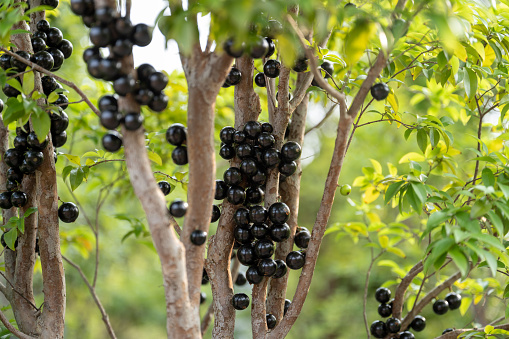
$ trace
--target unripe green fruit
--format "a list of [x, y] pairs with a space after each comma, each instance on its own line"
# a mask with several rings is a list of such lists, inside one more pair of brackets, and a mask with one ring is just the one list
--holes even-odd
[[351, 186], [347, 184], [345, 184], [340, 187], [340, 193], [344, 196], [346, 196], [350, 194], [351, 192]]

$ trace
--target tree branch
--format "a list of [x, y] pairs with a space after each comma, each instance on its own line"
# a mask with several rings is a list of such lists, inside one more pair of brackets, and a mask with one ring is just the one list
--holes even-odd
[[25, 334], [14, 327], [9, 321], [6, 317], [4, 313], [0, 311], [0, 320], [9, 331], [20, 339], [36, 339], [36, 338]]
[[393, 302], [392, 311], [393, 317], [397, 318], [401, 318], [401, 314], [404, 301], [404, 296], [406, 291], [415, 277], [420, 273], [421, 273], [423, 269], [423, 264], [420, 260], [407, 274], [402, 280], [398, 286], [395, 293], [395, 297]]

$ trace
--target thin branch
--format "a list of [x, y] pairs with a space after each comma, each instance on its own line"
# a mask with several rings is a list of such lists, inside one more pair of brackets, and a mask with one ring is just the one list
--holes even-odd
[[84, 282], [87, 286], [93, 298], [101, 313], [103, 322], [104, 322], [107, 329], [109, 336], [113, 339], [117, 339], [114, 331], [109, 320], [109, 317], [104, 308], [99, 298], [96, 293], [95, 288], [92, 286], [79, 265], [78, 265], [63, 255], [62, 258], [78, 271]]
[[334, 112], [338, 104], [335, 104], [331, 106], [328, 111], [319, 123], [317, 123], [317, 124], [306, 131], [305, 134], [306, 135], [312, 131], [321, 127], [326, 121]]
[[31, 67], [33, 69], [39, 72], [47, 75], [70, 87], [75, 90], [78, 94], [87, 104], [94, 113], [99, 116], [101, 115], [100, 111], [97, 108], [89, 99], [85, 93], [74, 83], [62, 78], [38, 65], [20, 56], [19, 55], [8, 50], [3, 47], [0, 47], [0, 50]]
[[365, 325], [365, 327], [368, 339], [371, 338], [371, 335], [367, 317], [366, 307], [367, 303], [368, 291], [370, 277], [373, 266], [376, 261], [385, 251], [381, 251], [377, 256], [374, 256], [374, 250], [375, 249], [371, 248], [371, 261], [367, 271], [366, 274], [364, 290], [363, 305], [363, 317]]
[[20, 339], [36, 339], [36, 338], [25, 334], [14, 327], [9, 321], [6, 317], [4, 313], [0, 311], [0, 320], [9, 331]]
[[[40, 309], [33, 303], [28, 299], [21, 293], [17, 290], [10, 280], [5, 276], [3, 272], [0, 271], [0, 274], [6, 281], [10, 286], [14, 292], [18, 294], [21, 297], [37, 311], [40, 311]], [[5, 286], [4, 287], [5, 289]]]
[[420, 273], [421, 273], [423, 269], [423, 264], [420, 260], [407, 274], [402, 280], [398, 286], [395, 293], [395, 297], [392, 308], [393, 312], [393, 317], [397, 318], [401, 317], [402, 308], [404, 300], [404, 296], [406, 291], [414, 278]]
[[[462, 333], [464, 333], [468, 331], [476, 330], [482, 332], [484, 332], [484, 328], [473, 328], [471, 329], [460, 329], [449, 332], [435, 338], [436, 339], [455, 339]], [[494, 326], [494, 329], [509, 330], [509, 324], [503, 324], [505, 325]]]
[[89, 168], [91, 168], [100, 164], [111, 162], [125, 162], [125, 159], [109, 159], [105, 160], [102, 160], [95, 163], [89, 166]]

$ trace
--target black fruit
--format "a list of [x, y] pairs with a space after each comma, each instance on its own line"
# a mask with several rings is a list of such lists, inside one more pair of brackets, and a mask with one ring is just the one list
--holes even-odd
[[[10, 62], [11, 66], [10, 67], [14, 68], [17, 72], [21, 72], [25, 70], [27, 66], [24, 62], [20, 61], [17, 59], [13, 57], [12, 57]], [[28, 52], [22, 51], [17, 51], [16, 54], [25, 59], [30, 60], [30, 55]]]
[[269, 58], [270, 57], [274, 54], [275, 50], [275, 44], [272, 39], [268, 38], [266, 38], [266, 40], [269, 46], [267, 53], [265, 54], [265, 58]]
[[461, 305], [461, 299], [462, 301], [461, 295], [458, 294], [454, 292], [451, 292], [446, 295], [445, 299], [448, 303], [449, 304], [449, 308], [452, 310], [458, 309]]
[[268, 329], [272, 329], [277, 325], [277, 321], [276, 317], [272, 314], [266, 314], [266, 319], [267, 327]]
[[34, 53], [41, 52], [39, 51], [44, 51], [46, 48], [46, 42], [41, 38], [33, 38], [32, 41], [32, 46]]
[[168, 82], [168, 78], [164, 73], [160, 72], [154, 72], [150, 75], [149, 80], [149, 87], [156, 93], [161, 92], [167, 86]]
[[415, 339], [415, 337], [412, 333], [408, 331], [404, 331], [404, 332], [399, 333], [399, 339]]
[[0, 194], [0, 208], [4, 209], [8, 209], [12, 208], [12, 204], [11, 200], [12, 192], [3, 192], [1, 193]]
[[216, 180], [215, 197], [213, 197], [217, 200], [222, 200], [226, 198], [227, 196], [228, 187], [226, 183], [224, 181], [220, 180]]
[[378, 101], [386, 99], [390, 91], [389, 86], [385, 83], [377, 83], [371, 87], [371, 94], [375, 100], [379, 100]]
[[257, 186], [261, 186], [265, 184], [266, 180], [266, 176], [262, 171], [258, 171], [257, 173], [250, 178], [250, 182], [254, 185]]
[[275, 247], [274, 243], [270, 240], [266, 239], [262, 239], [257, 241], [254, 246], [254, 251], [255, 255], [261, 259], [270, 258], [274, 253]]
[[234, 136], [236, 132], [236, 131], [233, 127], [229, 126], [226, 126], [221, 129], [219, 136], [221, 141], [226, 144], [229, 145], [233, 143], [234, 141]]
[[26, 193], [19, 191], [15, 191], [17, 192], [13, 192], [11, 196], [11, 202], [14, 207], [21, 207], [25, 206], [28, 200]]
[[269, 148], [265, 150], [264, 149], [262, 161], [263, 159], [263, 165], [269, 169], [278, 166], [281, 160], [279, 151], [273, 148]]
[[71, 202], [65, 202], [59, 207], [58, 211], [58, 215], [61, 221], [67, 223], [71, 223], [75, 221], [78, 218], [79, 214], [79, 210], [76, 204], [75, 204]]
[[67, 138], [67, 133], [64, 131], [58, 134], [52, 134], [52, 138], [53, 146], [56, 147], [61, 147], [66, 144]]
[[244, 143], [237, 146], [236, 150], [236, 154], [240, 159], [244, 159], [249, 158], [252, 156], [253, 152], [253, 147], [246, 143]]
[[288, 310], [291, 305], [291, 301], [289, 299], [285, 299], [284, 310], [284, 314], [285, 316]]
[[242, 173], [248, 176], [251, 176], [257, 173], [258, 170], [256, 161], [255, 161], [252, 159], [248, 158], [243, 160], [242, 161], [240, 165], [240, 169]]
[[278, 224], [283, 224], [287, 222], [289, 218], [290, 213], [290, 209], [289, 208], [285, 203], [281, 202], [278, 202], [273, 204], [269, 207], [268, 214], [269, 217], [272, 222]]
[[130, 75], [124, 75], [115, 80], [113, 84], [113, 87], [116, 93], [121, 96], [125, 96], [130, 93], [134, 92], [136, 84], [136, 82], [134, 78]]
[[116, 40], [112, 48], [113, 53], [118, 57], [123, 57], [132, 54], [133, 47], [133, 43], [128, 39], [120, 39]]
[[264, 277], [263, 276], [259, 274], [257, 267], [258, 266], [250, 266], [246, 272], [246, 277], [247, 281], [251, 284], [260, 284]]
[[46, 51], [50, 54], [53, 59], [53, 67], [50, 69], [53, 71], [57, 71], [62, 65], [64, 61], [64, 55], [59, 49], [52, 47], [54, 48], [50, 48]]
[[118, 109], [118, 103], [116, 98], [112, 95], [104, 95], [99, 99], [98, 104], [99, 109], [101, 112], [109, 110], [110, 111], [117, 111]]
[[113, 153], [118, 151], [122, 146], [123, 142], [122, 141], [122, 137], [118, 132], [114, 131], [110, 131], [102, 137], [102, 142], [104, 149], [108, 151]]
[[450, 332], [452, 332], [455, 330], [452, 328], [449, 328], [445, 329], [442, 333], [442, 335]]
[[291, 233], [290, 227], [285, 223], [283, 224], [273, 224], [271, 228], [270, 229], [270, 236], [273, 241], [277, 242], [281, 242], [289, 238]]
[[203, 304], [206, 300], [206, 293], [204, 292], [200, 292], [200, 304]]
[[0, 67], [5, 70], [6, 70], [11, 67], [11, 56], [7, 54], [2, 54], [0, 57]]
[[287, 267], [286, 263], [282, 260], [278, 259], [275, 260], [277, 267], [275, 274], [272, 277], [276, 279], [280, 278], [286, 275], [287, 271]]
[[105, 59], [101, 59], [99, 64], [100, 72], [101, 73], [104, 80], [109, 81], [114, 81], [118, 79], [121, 73], [121, 63], [119, 60], [112, 58], [107, 58]]
[[21, 165], [23, 158], [23, 153], [20, 151], [16, 149], [12, 148], [7, 150], [4, 155], [4, 160], [7, 165], [11, 167], [18, 167]]
[[257, 140], [258, 144], [263, 148], [269, 148], [273, 146], [275, 142], [275, 139], [273, 135], [267, 132], [263, 132], [259, 134]]
[[129, 38], [131, 35], [133, 30], [133, 26], [131, 22], [128, 18], [124, 17], [120, 17], [122, 18], [117, 18], [115, 22], [115, 30], [119, 37], [122, 38]]
[[249, 223], [249, 211], [247, 208], [241, 207], [235, 211], [233, 218], [235, 223], [239, 226], [248, 225]]
[[7, 180], [6, 183], [6, 187], [7, 191], [16, 191], [18, 188], [18, 183], [15, 181]]
[[89, 36], [91, 41], [94, 46], [99, 47], [107, 47], [109, 43], [110, 43], [112, 39], [110, 30], [108, 27], [104, 26], [95, 26], [90, 29]]
[[265, 222], [267, 218], [267, 211], [263, 206], [255, 205], [250, 207], [249, 212], [249, 219], [251, 223], [261, 224]]
[[174, 217], [178, 218], [183, 217], [186, 213], [188, 206], [187, 202], [185, 202], [179, 199], [177, 199], [170, 204], [169, 209], [170, 214]]
[[43, 154], [41, 151], [34, 150], [30, 150], [25, 153], [25, 160], [27, 164], [34, 167], [38, 167], [42, 164], [44, 159]]
[[246, 139], [246, 136], [245, 132], [241, 131], [237, 131], [234, 133], [233, 140], [234, 142], [238, 144], [244, 143]]
[[324, 61], [320, 67], [325, 71], [324, 79], [330, 78], [334, 71], [334, 69], [333, 64], [327, 61]]
[[166, 132], [166, 140], [171, 144], [177, 146], [179, 146], [186, 141], [186, 134], [187, 132], [185, 126], [181, 124], [177, 123], [175, 123], [168, 128]]
[[102, 69], [101, 64], [102, 58], [97, 56], [94, 56], [87, 61], [87, 70], [90, 74], [93, 77], [99, 79], [103, 78], [105, 74], [104, 73]]
[[266, 81], [264, 73], [257, 73], [254, 78], [255, 84], [259, 87], [266, 87]]
[[3, 93], [8, 97], [16, 97], [22, 93], [19, 91], [14, 87], [7, 83], [6, 83], [2, 89]]
[[417, 315], [412, 321], [410, 325], [410, 327], [414, 330], [419, 332], [423, 330], [426, 326], [426, 319], [423, 317], [419, 315]]
[[233, 307], [237, 310], [242, 310], [246, 309], [249, 305], [250, 301], [249, 297], [245, 294], [243, 293], [238, 293], [232, 296], [232, 303]]
[[378, 314], [382, 317], [387, 317], [391, 316], [392, 312], [392, 306], [389, 304], [383, 303], [378, 306]]
[[258, 187], [252, 188], [254, 187], [249, 187], [246, 191], [246, 202], [252, 204], [258, 204], [262, 202], [264, 197], [264, 193], [262, 189]]
[[282, 146], [281, 151], [281, 155], [283, 159], [285, 162], [289, 162], [297, 160], [301, 156], [302, 150], [301, 146], [297, 143], [293, 141], [289, 141]]
[[37, 21], [36, 27], [37, 31], [46, 32], [50, 29], [50, 25], [48, 21], [44, 19]]
[[105, 110], [106, 111], [102, 111], [100, 118], [101, 125], [107, 129], [112, 130], [116, 129], [119, 126], [122, 119], [122, 114], [117, 111], [113, 111]]
[[394, 318], [389, 318], [386, 322], [386, 327], [389, 333], [396, 333], [400, 331], [401, 327], [401, 323], [400, 319]]
[[92, 0], [71, 0], [71, 10], [77, 15], [81, 16], [90, 15], [94, 13], [94, 1]]
[[268, 226], [265, 224], [255, 224], [250, 228], [250, 232], [253, 237], [257, 239], [263, 239], [268, 234], [269, 230]]
[[240, 263], [247, 266], [251, 265], [255, 263], [257, 258], [255, 254], [254, 255], [254, 250], [252, 246], [249, 244], [245, 244], [240, 247], [237, 251], [237, 257]]
[[137, 45], [141, 47], [147, 46], [151, 42], [152, 38], [152, 28], [151, 28], [145, 24], [141, 23], [134, 26], [133, 29], [131, 37], [132, 42]]
[[64, 56], [65, 59], [69, 58], [72, 54], [73, 50], [73, 46], [71, 42], [69, 40], [63, 39], [57, 48], [61, 51]]
[[165, 196], [167, 196], [171, 191], [171, 185], [166, 181], [159, 181], [158, 184], [159, 187]]
[[135, 100], [141, 105], [147, 105], [153, 100], [154, 96], [154, 92], [149, 89], [144, 88], [140, 88], [135, 91]]
[[282, 175], [287, 176], [287, 177], [292, 175], [296, 172], [297, 168], [297, 163], [294, 161], [290, 162], [283, 162], [279, 164], [279, 171]]
[[188, 162], [187, 151], [187, 147], [185, 146], [178, 146], [173, 150], [171, 155], [173, 160], [175, 164], [180, 165], [186, 165]]
[[234, 58], [237, 58], [241, 57], [244, 51], [244, 43], [240, 44], [236, 44], [233, 40], [234, 39], [229, 39], [224, 42], [223, 47], [223, 48], [227, 54]]
[[51, 119], [51, 132], [55, 134], [59, 134], [66, 130], [69, 124], [69, 119], [67, 114], [63, 111], [59, 113], [52, 112], [50, 117]]
[[220, 148], [219, 153], [219, 154], [223, 159], [228, 160], [229, 160], [235, 157], [236, 153], [234, 148], [230, 145], [224, 145]]
[[436, 314], [441, 315], [446, 314], [449, 309], [449, 305], [447, 301], [445, 300], [437, 300], [433, 305], [433, 310]]
[[372, 323], [370, 327], [370, 333], [376, 338], [382, 338], [386, 336], [387, 334], [387, 329], [385, 324], [383, 321], [377, 320]]
[[235, 185], [239, 185], [242, 181], [242, 173], [240, 169], [236, 167], [229, 167], [224, 173], [223, 179], [226, 184], [231, 186]]
[[115, 12], [113, 8], [107, 7], [100, 7], [95, 10], [95, 16], [97, 21], [101, 24], [106, 25], [113, 21]]
[[240, 286], [241, 286], [245, 285], [247, 281], [245, 275], [243, 273], [239, 272], [235, 281], [235, 285]]
[[242, 244], [248, 244], [252, 242], [253, 238], [250, 232], [250, 230], [241, 226], [237, 226], [234, 230], [234, 237], [236, 241]]
[[279, 76], [280, 72], [281, 64], [279, 61], [273, 59], [267, 60], [264, 66], [264, 75], [270, 78], [275, 78]]
[[306, 58], [299, 58], [301, 59], [297, 59], [292, 69], [296, 72], [305, 72], [308, 68], [308, 59]]
[[298, 251], [293, 251], [288, 254], [286, 258], [286, 262], [287, 266], [291, 269], [297, 270], [303, 267], [305, 263], [305, 258], [304, 254]]
[[137, 77], [140, 82], [145, 84], [148, 85], [150, 76], [151, 75], [155, 72], [156, 72], [155, 68], [152, 65], [148, 64], [141, 64], [137, 69]]
[[301, 231], [296, 233], [294, 240], [295, 245], [300, 248], [303, 249], [308, 247], [309, 242], [311, 238], [311, 234], [307, 231]]
[[101, 58], [101, 56], [100, 49], [96, 47], [90, 47], [86, 49], [85, 50], [83, 54], [83, 59], [87, 65], [89, 61], [94, 58]]
[[211, 223], [213, 223], [220, 219], [221, 213], [220, 208], [216, 205], [213, 205], [211, 221]]
[[207, 232], [199, 230], [195, 230], [191, 233], [190, 237], [191, 243], [198, 246], [202, 245], [206, 242], [207, 236]]
[[239, 69], [235, 67], [232, 67], [228, 75], [227, 76], [226, 81], [230, 86], [234, 86], [241, 82], [242, 75]]
[[246, 137], [252, 139], [256, 139], [260, 134], [262, 132], [260, 123], [256, 121], [248, 121], [245, 125], [243, 130], [246, 135]]
[[19, 169], [12, 167], [7, 170], [6, 175], [7, 179], [11, 181], [15, 181], [16, 182], [21, 183], [23, 178], [23, 174]]
[[277, 265], [275, 261], [272, 259], [266, 258], [268, 259], [262, 259], [259, 261], [257, 266], [258, 272], [261, 275], [270, 277], [274, 275], [277, 269]]
[[167, 96], [163, 93], [162, 93], [155, 95], [152, 101], [148, 105], [150, 109], [156, 112], [162, 112], [168, 105], [169, 100]]
[[391, 296], [391, 292], [388, 288], [382, 287], [381, 287], [377, 289], [375, 293], [375, 298], [378, 302], [382, 303], [386, 303], [389, 302]]
[[123, 122], [124, 125], [127, 130], [134, 131], [138, 129], [142, 126], [143, 122], [143, 116], [140, 114], [136, 112], [130, 112], [125, 115]]
[[51, 104], [59, 107], [64, 110], [68, 107], [69, 100], [68, 99], [64, 94], [58, 94], [58, 98], [55, 101], [51, 102]]

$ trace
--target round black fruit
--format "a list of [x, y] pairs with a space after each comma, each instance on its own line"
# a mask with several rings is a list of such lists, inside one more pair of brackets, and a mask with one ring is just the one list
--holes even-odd
[[297, 270], [302, 268], [304, 266], [305, 262], [305, 258], [304, 254], [298, 251], [293, 251], [288, 254], [286, 258], [286, 262], [287, 266], [291, 269]]
[[104, 95], [99, 99], [98, 104], [99, 109], [101, 112], [106, 111], [118, 111], [118, 102], [116, 98], [112, 95]]
[[247, 281], [245, 275], [241, 272], [239, 272], [235, 281], [235, 285], [240, 286], [241, 286], [245, 285]]
[[199, 230], [195, 230], [191, 233], [190, 237], [191, 243], [198, 246], [202, 245], [206, 242], [207, 236], [207, 232]]
[[34, 150], [30, 150], [25, 153], [25, 160], [29, 166], [37, 167], [40, 166], [43, 162], [44, 159], [43, 154], [41, 151]]
[[221, 141], [226, 144], [229, 145], [233, 143], [234, 141], [234, 136], [236, 132], [236, 131], [233, 127], [229, 126], [226, 126], [221, 129], [219, 136]]
[[71, 9], [74, 14], [81, 16], [90, 15], [94, 13], [94, 1], [92, 0], [71, 0]]
[[275, 139], [273, 135], [267, 132], [263, 132], [259, 134], [257, 139], [258, 145], [259, 145], [263, 148], [268, 148], [272, 147], [275, 143]]
[[377, 320], [372, 323], [370, 327], [370, 333], [376, 338], [382, 338], [386, 336], [387, 334], [387, 329], [385, 324], [383, 321]]
[[458, 309], [461, 305], [462, 297], [458, 293], [452, 292], [446, 295], [445, 299], [448, 303], [449, 304], [449, 308], [452, 310]]
[[401, 327], [401, 320], [397, 318], [389, 318], [386, 322], [386, 327], [389, 333], [396, 333], [400, 331]]
[[58, 113], [52, 113], [50, 117], [51, 119], [51, 132], [55, 134], [59, 134], [66, 130], [69, 124], [69, 119], [67, 114], [63, 111], [62, 111]]
[[51, 69], [51, 71], [57, 71], [62, 65], [64, 61], [64, 55], [59, 49], [52, 47], [54, 48], [50, 48], [46, 51], [50, 54], [53, 59], [53, 66]]
[[235, 151], [236, 151], [236, 155], [241, 159], [251, 158], [253, 151], [253, 147], [246, 143], [245, 143], [238, 145]]
[[19, 191], [15, 191], [17, 192], [13, 192], [11, 196], [11, 202], [14, 207], [21, 207], [25, 206], [28, 200], [27, 194], [23, 192]]
[[171, 184], [166, 181], [159, 181], [158, 184], [159, 187], [165, 196], [167, 196], [171, 191]]
[[268, 329], [272, 329], [277, 325], [277, 321], [276, 317], [272, 314], [266, 314], [266, 319], [267, 327]]
[[133, 26], [131, 21], [128, 18], [124, 17], [120, 17], [122, 18], [117, 18], [115, 22], [115, 30], [119, 37], [122, 38], [129, 38], [131, 35], [133, 30]]
[[262, 239], [257, 241], [254, 246], [254, 252], [257, 257], [261, 259], [268, 258], [270, 258], [274, 253], [275, 247], [274, 243], [270, 240], [266, 239]]
[[281, 63], [279, 61], [273, 59], [267, 60], [264, 66], [264, 75], [270, 78], [275, 78], [279, 76], [281, 67]]
[[262, 202], [264, 197], [264, 193], [262, 189], [258, 187], [249, 187], [246, 191], [246, 199], [247, 203], [254, 204], [258, 204]]
[[16, 149], [12, 148], [7, 150], [4, 155], [4, 160], [7, 165], [11, 167], [18, 167], [21, 165], [23, 158], [23, 153], [20, 151]]
[[69, 100], [68, 99], [64, 94], [58, 94], [58, 98], [55, 101], [51, 102], [51, 104], [59, 107], [64, 110], [68, 107]]
[[277, 242], [281, 242], [289, 238], [291, 233], [290, 227], [285, 223], [283, 224], [273, 224], [271, 228], [270, 229], [270, 236], [273, 241]]
[[262, 171], [258, 171], [255, 175], [253, 175], [250, 179], [251, 184], [255, 186], [261, 186], [265, 184], [266, 180], [266, 175]]
[[310, 240], [311, 239], [311, 235], [309, 231], [301, 231], [296, 233], [294, 240], [295, 245], [300, 248], [303, 249], [307, 248]]
[[220, 219], [221, 213], [220, 208], [216, 205], [213, 205], [211, 221], [211, 223], [213, 223]]
[[289, 208], [285, 203], [281, 202], [276, 202], [269, 207], [268, 214], [269, 217], [272, 222], [278, 224], [283, 224], [287, 222], [289, 218], [290, 213], [290, 209]]
[[254, 80], [255, 84], [259, 87], [266, 87], [266, 81], [264, 73], [259, 73], [255, 75]]
[[116, 81], [119, 77], [121, 74], [121, 62], [117, 59], [109, 57], [108, 58], [102, 59], [101, 58], [99, 66], [100, 70], [100, 74], [101, 73], [104, 80], [109, 81]]
[[426, 320], [423, 316], [417, 315], [412, 321], [410, 325], [410, 327], [414, 330], [419, 332], [423, 330], [426, 326]]
[[7, 179], [11, 181], [15, 181], [16, 182], [21, 183], [23, 178], [23, 173], [17, 168], [12, 167], [7, 170], [6, 175]]
[[63, 53], [65, 59], [69, 58], [72, 54], [73, 50], [73, 46], [71, 42], [69, 40], [63, 39], [57, 48]]
[[154, 96], [154, 92], [149, 89], [145, 88], [140, 88], [135, 91], [135, 100], [141, 105], [147, 105], [153, 100]]
[[296, 172], [297, 168], [297, 163], [294, 161], [290, 162], [283, 162], [279, 164], [279, 171], [282, 175], [287, 176], [287, 177], [292, 175]]
[[234, 86], [240, 83], [241, 79], [242, 79], [242, 75], [239, 69], [235, 67], [232, 67], [228, 75], [227, 76], [226, 81], [230, 86]]
[[404, 331], [404, 332], [399, 333], [399, 339], [415, 339], [415, 337], [412, 333], [408, 331]]
[[164, 73], [160, 72], [154, 72], [150, 75], [149, 80], [149, 87], [156, 93], [161, 92], [167, 86], [168, 82], [168, 78]]
[[255, 263], [257, 258], [255, 254], [254, 255], [254, 250], [252, 246], [249, 244], [243, 244], [237, 251], [237, 257], [240, 263], [247, 266], [251, 265]]
[[264, 277], [258, 273], [258, 271], [257, 266], [250, 266], [246, 272], [246, 277], [247, 281], [251, 284], [260, 284]]
[[382, 303], [386, 303], [389, 302], [391, 296], [391, 292], [388, 288], [382, 287], [381, 287], [377, 289], [375, 293], [375, 298], [378, 302]]
[[170, 214], [174, 217], [178, 218], [183, 217], [186, 213], [188, 206], [187, 202], [185, 202], [179, 199], [177, 199], [170, 204], [169, 209]]
[[267, 53], [265, 54], [265, 58], [269, 58], [270, 57], [274, 54], [275, 50], [275, 44], [272, 39], [268, 38], [265, 38], [269, 46]]
[[251, 235], [257, 239], [261, 239], [265, 238], [269, 231], [269, 229], [267, 225], [262, 223], [260, 224], [254, 224], [250, 229], [250, 231]]
[[321, 66], [322, 70], [326, 71], [324, 77], [325, 79], [330, 78], [334, 71], [333, 64], [327, 61], [324, 61]]
[[108, 151], [113, 153], [118, 151], [122, 146], [123, 142], [122, 141], [122, 137], [119, 132], [114, 131], [110, 131], [102, 137], [102, 142], [104, 149]]
[[132, 54], [133, 47], [133, 43], [128, 39], [120, 39], [116, 40], [112, 48], [112, 50], [115, 56], [120, 57], [128, 56], [128, 55]]
[[248, 121], [245, 125], [243, 130], [246, 135], [247, 138], [252, 139], [256, 139], [260, 134], [262, 132], [260, 123], [256, 121]]
[[226, 184], [231, 186], [235, 185], [239, 185], [242, 181], [242, 173], [240, 169], [236, 167], [230, 167], [224, 172], [224, 176], [223, 177]]
[[28, 146], [27, 139], [27, 135], [18, 135], [14, 138], [13, 142], [14, 148], [19, 150], [22, 151], [26, 150], [26, 149]]
[[152, 29], [148, 26], [145, 24], [142, 23], [135, 25], [132, 32], [131, 39], [133, 43], [141, 47], [147, 46], [151, 42], [152, 38]]
[[67, 135], [66, 131], [64, 131], [58, 134], [52, 134], [52, 138], [53, 146], [56, 147], [61, 147], [66, 144], [67, 139]]
[[124, 75], [115, 80], [113, 84], [113, 87], [116, 93], [121, 96], [125, 96], [130, 93], [134, 92], [136, 84], [136, 82], [134, 78], [130, 75]]
[[267, 217], [267, 211], [263, 206], [255, 205], [250, 207], [249, 212], [249, 221], [253, 223], [260, 224], [264, 223], [266, 221]]
[[216, 180], [215, 196], [215, 200], [222, 200], [226, 198], [227, 196], [228, 187], [226, 183], [224, 181], [220, 180]]
[[386, 99], [390, 91], [389, 86], [385, 83], [377, 83], [371, 87], [371, 94], [375, 100], [379, 101], [382, 100]]
[[244, 43], [240, 44], [234, 43], [233, 39], [229, 39], [224, 42], [223, 47], [223, 48], [227, 54], [234, 58], [238, 58], [241, 57], [244, 51]]
[[286, 263], [282, 260], [278, 259], [275, 260], [277, 267], [275, 274], [272, 277], [276, 279], [280, 278], [286, 275], [287, 271], [287, 267]]
[[16, 191], [18, 188], [18, 183], [15, 181], [7, 180], [5, 185], [8, 192], [9, 191]]
[[389, 317], [392, 313], [392, 305], [383, 303], [378, 306], [378, 314], [382, 317]]
[[101, 56], [100, 49], [96, 47], [90, 47], [86, 49], [85, 50], [83, 54], [83, 59], [87, 64], [94, 58], [101, 58]]
[[262, 37], [258, 37], [254, 43], [250, 46], [250, 52], [249, 50], [250, 55], [253, 59], [257, 59], [265, 57], [269, 50], [269, 44], [266, 39]]
[[297, 143], [293, 141], [289, 141], [282, 146], [281, 151], [281, 155], [283, 159], [285, 162], [289, 162], [297, 160], [301, 156], [302, 150], [301, 146]]
[[143, 117], [140, 113], [134, 112], [130, 112], [125, 115], [123, 123], [126, 129], [132, 131], [134, 131], [138, 129], [142, 126], [143, 122]]
[[19, 91], [14, 87], [9, 84], [6, 83], [4, 87], [2, 89], [3, 93], [8, 97], [16, 97], [22, 93]]
[[155, 95], [152, 101], [148, 105], [150, 109], [156, 112], [162, 112], [168, 106], [169, 100], [167, 96], [163, 93], [162, 93]]
[[226, 144], [222, 146], [219, 151], [219, 154], [223, 159], [228, 160], [229, 160], [235, 157], [236, 153], [235, 148], [230, 145], [226, 145]]
[[253, 238], [250, 232], [250, 230], [245, 228], [241, 226], [237, 226], [234, 230], [234, 237], [236, 241], [242, 244], [248, 244], [252, 242]]
[[173, 124], [167, 129], [166, 134], [166, 140], [171, 144], [177, 146], [179, 146], [186, 141], [186, 136], [187, 132], [185, 126], [179, 123], [174, 123], [176, 124]]
[[95, 26], [90, 29], [89, 36], [91, 41], [94, 46], [99, 47], [106, 47], [110, 43], [112, 39], [110, 29], [106, 26]]
[[37, 31], [47, 32], [50, 28], [50, 25], [48, 21], [44, 19], [37, 21], [36, 27]]
[[12, 192], [4, 192], [0, 193], [0, 208], [5, 209], [9, 209], [13, 207], [11, 200]]
[[116, 129], [119, 126], [122, 119], [122, 114], [117, 111], [113, 111], [105, 110], [106, 111], [102, 111], [100, 118], [101, 125], [107, 129], [112, 130]]
[[[13, 57], [12, 57], [10, 61], [10, 67], [15, 68], [16, 71], [20, 72], [24, 71], [27, 67], [26, 63], [23, 62]], [[17, 51], [16, 54], [21, 57], [25, 59], [30, 60], [30, 55], [28, 52], [22, 51]]]
[[41, 52], [39, 51], [44, 51], [46, 48], [46, 41], [41, 38], [33, 38], [32, 41], [32, 46], [34, 53]]
[[259, 261], [257, 266], [258, 272], [261, 275], [270, 277], [274, 275], [277, 269], [277, 265], [275, 261], [272, 259], [268, 258], [266, 259], [262, 259]]
[[306, 58], [301, 58], [296, 60], [295, 64], [292, 69], [296, 72], [304, 72], [307, 70], [308, 66], [308, 59]]
[[58, 211], [58, 215], [61, 221], [67, 223], [71, 223], [75, 221], [78, 218], [79, 214], [79, 210], [76, 204], [75, 204], [71, 202], [65, 202], [59, 207]]
[[281, 160], [280, 158], [280, 154], [276, 149], [272, 148], [269, 148], [265, 150], [264, 149], [262, 161], [263, 159], [263, 165], [269, 169], [278, 166]]
[[437, 300], [433, 305], [433, 310], [436, 314], [441, 315], [446, 314], [449, 309], [449, 305], [447, 301], [445, 300]]
[[241, 207], [235, 211], [233, 218], [235, 223], [235, 224], [239, 226], [248, 225], [249, 223], [249, 211], [247, 208]]
[[249, 305], [250, 301], [249, 297], [245, 294], [243, 293], [238, 293], [232, 296], [232, 303], [233, 307], [237, 310], [242, 310], [246, 309]]
[[187, 147], [183, 146], [178, 146], [173, 150], [171, 155], [173, 160], [175, 164], [180, 165], [186, 165], [188, 162], [187, 151]]
[[152, 65], [148, 64], [142, 64], [136, 69], [137, 73], [137, 79], [142, 83], [146, 85], [148, 85], [150, 76], [152, 73], [156, 72], [155, 68]]
[[455, 330], [452, 328], [449, 328], [445, 329], [442, 333], [442, 335], [450, 332], [452, 332]]

